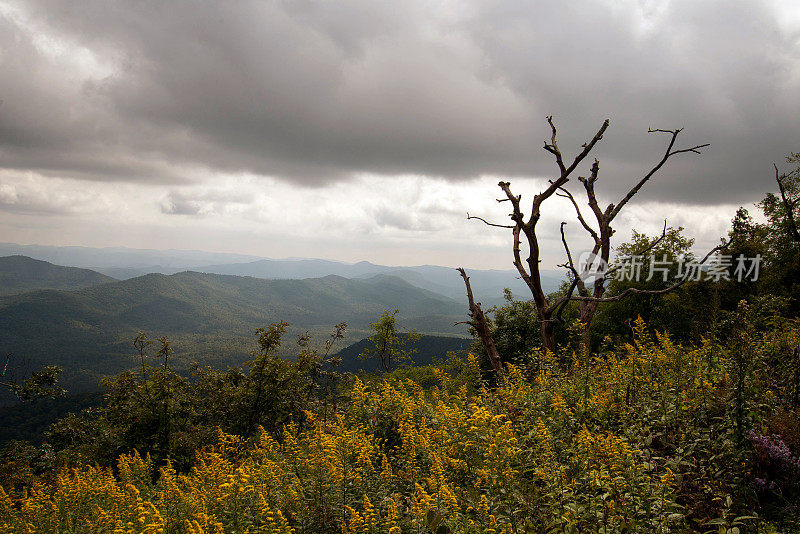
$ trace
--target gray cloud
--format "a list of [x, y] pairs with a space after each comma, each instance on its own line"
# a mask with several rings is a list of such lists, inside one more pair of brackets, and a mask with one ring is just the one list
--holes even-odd
[[33, 179], [28, 176], [15, 176], [11, 174], [0, 173], [0, 210], [12, 213], [39, 216], [66, 215], [72, 214], [82, 210], [91, 209], [93, 204], [97, 199], [87, 191], [70, 186], [60, 182], [53, 187], [49, 187], [40, 180]]
[[199, 215], [203, 208], [202, 204], [196, 201], [181, 198], [177, 198], [171, 194], [161, 202], [161, 209], [162, 213], [174, 215]]
[[429, 231], [437, 229], [437, 226], [431, 222], [429, 218], [420, 218], [417, 213], [407, 211], [386, 206], [382, 206], [374, 210], [374, 219], [376, 224], [381, 227], [388, 228], [394, 228], [400, 230], [419, 232]]
[[[6, 169], [27, 169], [54, 176], [171, 184], [192, 183], [201, 172], [251, 172], [314, 187], [349, 178], [355, 173], [420, 174], [458, 180], [484, 175], [549, 175], [555, 166], [540, 144], [548, 132], [543, 116], [553, 113], [559, 125], [563, 151], [575, 150], [609, 116], [613, 124], [597, 153], [601, 161], [601, 185], [611, 200], [658, 158], [666, 140], [645, 134], [647, 127], [686, 127], [683, 143], [713, 143], [705, 155], [672, 162], [641, 196], [681, 202], [748, 202], [770, 189], [770, 163], [800, 145], [796, 124], [800, 118], [800, 28], [784, 28], [779, 13], [761, 1], [707, 2], [518, 2], [439, 4], [420, 1], [398, 2], [155, 2], [32, 0], [0, 13], [0, 163]], [[161, 207], [167, 213], [202, 213], [206, 201], [170, 194]], [[408, 226], [385, 213], [384, 224]]]
[[69, 214], [72, 211], [69, 206], [48, 202], [47, 200], [39, 198], [30, 198], [8, 195], [0, 190], [0, 210], [11, 213], [42, 216], [63, 215]]
[[236, 205], [242, 206], [254, 203], [252, 198], [247, 193], [225, 190], [216, 190], [203, 189], [183, 191], [177, 190], [170, 191], [160, 202], [161, 213], [175, 215], [198, 215], [203, 216], [223, 213], [230, 207]]

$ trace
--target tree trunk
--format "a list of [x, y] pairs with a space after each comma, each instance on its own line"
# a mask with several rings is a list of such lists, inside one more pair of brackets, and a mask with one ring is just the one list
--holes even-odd
[[553, 324], [548, 317], [543, 316], [541, 320], [541, 335], [544, 349], [550, 352], [555, 356], [557, 353], [557, 348], [555, 340]]
[[475, 303], [469, 279], [463, 268], [456, 268], [463, 278], [466, 287], [471, 320], [469, 324], [473, 326], [478, 334], [487, 353], [488, 358], [493, 369], [498, 379], [502, 377], [503, 371], [502, 362], [492, 337], [490, 328], [479, 303]]
[[[583, 301], [580, 307], [581, 336], [580, 347], [581, 354], [587, 354], [591, 353], [591, 324], [594, 316], [597, 309], [598, 303], [590, 301], [589, 302]], [[596, 294], [602, 295], [602, 291], [595, 291]]]

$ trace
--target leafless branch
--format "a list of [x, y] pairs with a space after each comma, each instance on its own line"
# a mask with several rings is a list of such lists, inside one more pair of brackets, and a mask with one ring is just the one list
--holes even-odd
[[568, 260], [568, 264], [565, 264], [571, 271], [577, 275], [577, 271], [574, 266], [574, 264], [570, 250], [567, 242], [565, 236], [564, 228], [567, 223], [565, 222], [561, 222], [560, 227], [560, 232], [561, 238]]
[[487, 225], [489, 226], [503, 228], [511, 229], [515, 226], [509, 225], [505, 225], [493, 223], [490, 222], [481, 217], [477, 216], [471, 216], [467, 211], [467, 218], [468, 220], [473, 219], [479, 220], [483, 222]]
[[697, 145], [689, 148], [673, 150], [676, 140], [682, 129], [667, 130], [665, 129], [654, 129], [650, 128], [647, 133], [666, 133], [670, 135], [670, 140], [662, 158], [626, 195], [612, 210], [609, 216], [609, 222], [615, 218], [622, 208], [641, 188], [666, 162], [669, 158], [677, 154], [689, 152], [700, 154], [700, 149], [710, 146], [707, 144]]
[[[522, 211], [521, 196], [513, 194], [509, 182], [500, 181], [498, 185], [506, 198], [498, 198], [497, 203], [509, 202], [512, 208], [510, 213], [511, 225], [501, 225], [467, 214], [468, 218], [475, 218], [490, 226], [512, 229], [513, 243], [513, 264], [531, 292], [542, 328], [542, 338], [545, 349], [555, 353], [557, 348], [552, 327], [554, 323], [561, 321], [561, 314], [570, 300], [578, 300], [584, 347], [590, 342], [589, 331], [598, 303], [610, 300], [617, 300], [622, 297], [604, 298], [606, 273], [595, 278], [591, 288], [581, 276], [568, 245], [565, 235], [564, 224], [561, 225], [561, 235], [568, 261], [562, 266], [573, 275], [566, 293], [554, 298], [546, 294], [542, 286], [540, 267], [540, 246], [536, 230], [536, 226], [541, 216], [541, 204], [553, 195], [568, 198], [582, 227], [595, 242], [591, 252], [607, 266], [611, 250], [611, 239], [614, 234], [613, 221], [622, 209], [666, 162], [670, 157], [684, 153], [699, 154], [706, 144], [682, 148], [675, 148], [676, 139], [682, 130], [649, 129], [648, 131], [668, 134], [669, 138], [666, 149], [660, 159], [627, 193], [617, 205], [609, 204], [605, 209], [601, 209], [595, 192], [599, 169], [599, 160], [594, 159], [587, 177], [578, 177], [586, 192], [588, 204], [596, 221], [590, 224], [582, 212], [582, 208], [575, 196], [565, 187], [577, 167], [587, 157], [602, 138], [610, 123], [607, 119], [588, 142], [584, 143], [569, 165], [558, 143], [558, 132], [552, 117], [548, 115], [547, 122], [550, 128], [550, 138], [544, 142], [544, 150], [553, 155], [558, 169], [558, 176], [550, 181], [545, 189], [532, 197], [529, 214]], [[644, 252], [657, 245], [665, 237], [666, 223], [662, 236], [646, 247]], [[527, 258], [522, 257], [523, 241], [527, 248]]]
[[565, 237], [564, 228], [567, 222], [562, 222], [560, 226], [561, 239], [567, 255], [568, 262], [558, 266], [568, 269], [572, 274], [572, 280], [566, 292], [553, 303], [553, 316], [551, 321], [555, 323], [560, 323], [564, 321], [561, 316], [564, 308], [569, 301], [577, 286], [580, 294], [587, 294], [583, 280], [575, 267], [569, 247]]
[[568, 270], [572, 273], [574, 280], [573, 280], [577, 286], [580, 293], [584, 294], [586, 291], [581, 275], [586, 273], [579, 273], [574, 263], [573, 258], [566, 239], [564, 229], [566, 222], [561, 222], [560, 229], [561, 239], [566, 253], [568, 262], [559, 266], [569, 269]]
[[[510, 182], [499, 181], [498, 185], [507, 196], [506, 201], [511, 201], [513, 212], [509, 215], [513, 221], [518, 224], [522, 224], [522, 214], [520, 206], [521, 195], [513, 195], [510, 189]], [[501, 200], [497, 201], [501, 203]]]
[[566, 172], [566, 168], [563, 162], [562, 155], [556, 141], [557, 131], [553, 121], [552, 116], [548, 116], [547, 121], [551, 128], [552, 135], [551, 136], [551, 144], [544, 143], [544, 149], [554, 154], [558, 166], [562, 176], [565, 176]]
[[562, 193], [556, 193], [557, 196], [564, 198], [568, 198], [571, 202], [575, 208], [577, 217], [582, 226], [589, 232], [593, 239], [596, 243], [600, 241], [599, 236], [595, 230], [590, 226], [588, 224], [583, 217], [578, 205], [573, 196], [567, 189], [563, 187], [559, 187], [558, 189]]
[[[589, 178], [579, 177], [578, 180], [582, 183], [587, 194], [588, 203], [594, 214], [596, 219], [601, 226], [607, 215], [603, 213], [599, 206], [594, 189], [594, 183], [596, 182], [599, 170], [599, 161], [595, 158], [590, 170], [590, 174]], [[608, 206], [610, 210], [613, 206]]]
[[591, 151], [597, 142], [601, 140], [610, 123], [609, 119], [606, 119], [601, 127], [589, 143], [582, 145], [583, 150], [575, 158], [572, 164], [566, 170], [566, 174], [569, 175], [577, 166]]
[[534, 196], [529, 223], [527, 224], [535, 224], [539, 217], [539, 208], [542, 202], [554, 194], [557, 189], [565, 184], [569, 179], [570, 175], [578, 165], [590, 152], [595, 145], [602, 137], [610, 122], [607, 118], [594, 136], [589, 142], [582, 145], [582, 150], [575, 158], [573, 162], [570, 166], [565, 168], [560, 151], [555, 143], [555, 128], [552, 124], [552, 117], [548, 117], [548, 122], [550, 123], [553, 134], [553, 144], [549, 145], [545, 143], [545, 149], [555, 155], [561, 173], [558, 179], [551, 181], [550, 186], [544, 191]]
[[557, 324], [563, 323], [562, 313], [567, 304], [570, 300], [578, 282], [579, 277], [574, 277], [569, 286], [566, 293], [554, 302], [553, 306], [554, 312], [550, 321]]
[[5, 377], [7, 372], [8, 365], [11, 357], [11, 353], [7, 353], [2, 372], [1, 376]]
[[710, 146], [709, 142], [704, 144], [696, 145], [696, 146], [672, 151], [669, 155], [671, 156], [682, 153], [689, 153], [689, 152], [697, 154], [702, 154], [701, 149]]

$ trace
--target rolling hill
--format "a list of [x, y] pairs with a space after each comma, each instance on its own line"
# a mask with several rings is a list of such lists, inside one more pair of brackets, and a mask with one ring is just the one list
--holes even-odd
[[[353, 264], [319, 259], [297, 259], [279, 260], [263, 259], [249, 262], [202, 266], [194, 269], [203, 272], [273, 279], [319, 277], [331, 274], [349, 278], [364, 278], [381, 274], [398, 277], [415, 286], [442, 294], [453, 299], [460, 300], [465, 299], [466, 294], [463, 281], [454, 268], [432, 265], [400, 267], [385, 266], [364, 261]], [[529, 298], [530, 292], [515, 270], [489, 270], [467, 269], [477, 299], [483, 303], [485, 307], [503, 303], [503, 290], [508, 287], [519, 298]], [[559, 273], [546, 271], [541, 274], [546, 291], [555, 291], [563, 278]]]
[[0, 295], [11, 295], [39, 289], [56, 289], [67, 290], [80, 289], [105, 283], [118, 281], [113, 278], [91, 270], [72, 267], [65, 267], [19, 255], [13, 255], [5, 257], [0, 257]]
[[[118, 279], [134, 278], [150, 273], [173, 274], [185, 271], [191, 271], [272, 279], [292, 279], [317, 278], [334, 275], [350, 278], [366, 278], [380, 274], [396, 276], [415, 286], [442, 294], [459, 301], [465, 298], [464, 284], [454, 268], [434, 265], [402, 266], [387, 266], [364, 261], [354, 263], [308, 258], [268, 259], [258, 256], [188, 250], [157, 250], [116, 247], [109, 248], [65, 247], [0, 243], [0, 255], [19, 254], [59, 264], [88, 268]], [[517, 298], [526, 299], [530, 297], [529, 291], [515, 270], [490, 270], [468, 269], [476, 297], [486, 308], [503, 302], [503, 288], [510, 288]], [[541, 275], [546, 291], [555, 291], [565, 276], [562, 272], [544, 270]]]
[[[76, 392], [95, 389], [100, 376], [132, 367], [137, 362], [130, 344], [138, 331], [146, 331], [154, 337], [167, 335], [175, 348], [174, 364], [180, 368], [195, 360], [205, 364], [222, 365], [240, 363], [254, 346], [253, 330], [273, 322], [286, 321], [292, 324], [291, 335], [307, 330], [322, 335], [336, 323], [346, 321], [349, 325], [347, 343], [365, 337], [366, 328], [385, 309], [399, 309], [398, 321], [403, 327], [431, 334], [465, 334], [465, 327], [452, 324], [464, 318], [465, 304], [414, 286], [396, 277], [380, 275], [366, 279], [349, 279], [338, 276], [297, 280], [272, 280], [191, 272], [184, 272], [173, 275], [152, 274], [74, 291], [44, 290], [0, 298], [0, 351], [13, 354], [15, 362], [30, 362], [30, 367], [51, 363], [64, 367], [64, 383]], [[285, 355], [291, 355], [292, 335], [286, 336]]]

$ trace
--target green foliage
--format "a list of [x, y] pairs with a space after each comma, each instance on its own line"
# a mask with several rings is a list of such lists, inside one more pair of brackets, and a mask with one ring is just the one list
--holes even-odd
[[25, 401], [29, 401], [42, 398], [53, 398], [65, 395], [65, 390], [58, 385], [58, 378], [62, 371], [61, 367], [55, 366], [47, 366], [33, 372], [25, 379], [20, 382], [12, 379], [6, 379], [6, 375], [9, 363], [10, 354], [6, 359], [0, 378], [5, 380], [0, 382], [0, 387], [4, 388], [20, 400]]
[[[190, 379], [181, 376], [170, 365], [171, 347], [165, 338], [158, 340], [156, 352], [151, 350], [152, 344], [144, 333], [135, 337], [134, 346], [141, 361], [140, 370], [124, 372], [104, 381], [105, 401], [103, 406], [67, 416], [50, 427], [44, 445], [53, 449], [58, 460], [53, 465], [74, 465], [89, 460], [104, 465], [112, 465], [120, 454], [134, 449], [150, 454], [158, 465], [169, 459], [179, 469], [187, 469], [197, 450], [215, 442], [219, 430], [246, 436], [253, 435], [259, 427], [275, 432], [290, 422], [303, 423], [307, 409], [322, 396], [320, 389], [332, 376], [322, 369], [331, 359], [309, 348], [307, 338], [300, 338], [300, 353], [294, 362], [281, 357], [277, 354], [288, 324], [278, 323], [256, 330], [258, 347], [241, 367], [230, 367], [224, 370], [194, 365]], [[338, 325], [325, 347], [330, 350], [333, 340], [341, 338], [345, 325]], [[332, 390], [337, 385], [328, 382], [327, 387]]]
[[[252, 398], [252, 403], [247, 412], [247, 422], [244, 434], [249, 435], [253, 433], [258, 423], [263, 420], [265, 413], [272, 412], [273, 417], [282, 422], [286, 419], [286, 413], [274, 413], [279, 409], [275, 401], [280, 398], [281, 391], [288, 386], [292, 376], [292, 368], [283, 364], [283, 360], [277, 356], [277, 351], [280, 345], [282, 337], [289, 325], [285, 321], [256, 330], [259, 348], [251, 361], [246, 364], [250, 369], [245, 395]], [[305, 365], [305, 361], [299, 362], [300, 365]], [[291, 407], [286, 410], [291, 413]]]
[[369, 328], [372, 333], [368, 338], [369, 345], [360, 355], [361, 360], [374, 359], [379, 360], [383, 371], [388, 372], [392, 370], [397, 366], [411, 361], [411, 357], [418, 349], [409, 347], [409, 345], [420, 339], [421, 335], [413, 330], [402, 335], [399, 334], [396, 319], [399, 310], [384, 310], [378, 321], [371, 323]]
[[520, 364], [524, 362], [535, 350], [541, 343], [541, 331], [535, 306], [532, 300], [525, 301], [515, 300], [510, 290], [506, 289], [504, 293], [506, 304], [500, 307], [495, 307], [490, 310], [491, 314], [490, 330], [499, 354], [504, 362]]
[[402, 366], [388, 373], [381, 372], [371, 373], [361, 373], [358, 377], [367, 385], [378, 386], [386, 380], [398, 384], [408, 380], [426, 389], [436, 386], [445, 389], [452, 394], [458, 394], [464, 387], [467, 392], [473, 394], [481, 390], [484, 386], [482, 379], [481, 367], [476, 357], [472, 354], [467, 355], [462, 351], [450, 351], [443, 357], [434, 357], [432, 363], [425, 365]]
[[103, 396], [101, 392], [91, 392], [52, 398], [43, 398], [11, 405], [0, 407], [0, 446], [11, 440], [24, 440], [37, 445], [41, 443], [44, 438], [44, 433], [50, 425], [72, 412], [80, 411], [87, 408], [96, 407], [103, 405]]
[[[462, 337], [423, 335], [413, 343], [417, 351], [413, 356], [413, 366], [418, 367], [432, 364], [436, 360], [446, 359], [449, 352], [456, 352], [464, 357], [474, 341], [470, 338]], [[377, 359], [361, 360], [359, 356], [367, 349], [375, 346], [369, 339], [365, 338], [342, 349], [336, 354], [341, 360], [340, 371], [358, 374], [364, 372], [369, 373], [382, 370], [381, 362]], [[397, 337], [404, 338], [407, 334], [403, 332], [399, 332]]]
[[791, 219], [781, 196], [770, 192], [758, 205], [766, 219], [766, 223], [759, 226], [766, 263], [764, 271], [765, 278], [764, 282], [771, 294], [783, 296], [789, 300], [787, 312], [795, 316], [800, 314], [800, 241], [794, 233], [792, 227], [800, 223], [800, 153], [792, 153], [787, 158], [787, 162], [796, 168], [786, 174], [782, 182], [785, 196], [792, 214]]
[[[711, 285], [703, 282], [689, 282], [673, 292], [665, 294], [631, 294], [618, 301], [600, 305], [593, 322], [593, 346], [597, 347], [606, 336], [619, 340], [631, 339], [630, 324], [640, 316], [655, 329], [668, 331], [675, 339], [698, 342], [702, 334], [708, 331], [709, 327], [707, 320], [714, 317], [714, 310], [704, 309], [714, 305], [714, 293]], [[665, 281], [663, 272], [650, 272], [650, 264], [645, 260], [642, 265], [639, 280], [608, 280], [607, 296], [614, 296], [631, 287], [643, 290], [656, 290], [668, 287], [678, 279], [678, 259], [688, 262], [695, 259], [691, 251], [693, 240], [684, 236], [682, 227], [666, 229], [664, 237], [656, 236], [650, 237], [634, 230], [630, 241], [617, 246], [614, 265], [619, 264], [624, 258], [647, 250], [646, 256], [671, 263]]]
[[[664, 334], [654, 334], [641, 319], [634, 322], [631, 342], [611, 347], [602, 357], [575, 358], [565, 367], [546, 356], [534, 377], [510, 365], [504, 384], [490, 391], [482, 387], [476, 357], [452, 358], [424, 368], [403, 368], [342, 387], [347, 396], [331, 411], [322, 410], [322, 399], [311, 397], [304, 412], [247, 437], [229, 434], [223, 423], [232, 416], [245, 426], [260, 382], [265, 399], [288, 388], [268, 389], [267, 383], [278, 384], [288, 368], [269, 373], [284, 326], [278, 323], [262, 330], [250, 365], [263, 368], [263, 377], [250, 366], [223, 373], [207, 369], [196, 374], [197, 390], [187, 381], [172, 391], [173, 440], [185, 429], [205, 435], [194, 456], [181, 463], [180, 447], [172, 447], [170, 464], [150, 454], [124, 454], [89, 468], [99, 456], [76, 458], [74, 470], [56, 470], [57, 477], [39, 476], [63, 451], [13, 442], [0, 456], [3, 491], [0, 495], [0, 526], [11, 530], [30, 523], [39, 532], [62, 531], [111, 531], [128, 521], [166, 532], [234, 531], [311, 532], [448, 532], [457, 533], [572, 532], [796, 532], [800, 474], [790, 463], [800, 458], [797, 412], [790, 412], [795, 392], [790, 382], [774, 388], [774, 379], [787, 370], [778, 355], [798, 345], [800, 326], [794, 320], [781, 320], [765, 331], [756, 330], [745, 307], [736, 313], [730, 339], [724, 343], [707, 341], [695, 347], [682, 346]], [[103, 435], [74, 416], [66, 418], [76, 441], [93, 442]], [[208, 410], [201, 425], [179, 423], [186, 406]], [[300, 345], [308, 369], [318, 357], [304, 338]], [[212, 419], [223, 432], [209, 431]]]
[[[515, 300], [510, 289], [504, 288], [504, 295], [505, 304], [501, 306], [494, 306], [487, 311], [486, 317], [491, 335], [503, 363], [509, 363], [526, 368], [535, 370], [538, 365], [538, 355], [541, 344], [541, 325], [533, 300]], [[473, 336], [472, 352], [477, 355], [483, 375], [488, 385], [495, 385], [496, 378], [483, 343], [474, 328], [470, 327], [469, 331]], [[562, 329], [558, 328], [556, 332], [556, 340], [562, 341]]]

